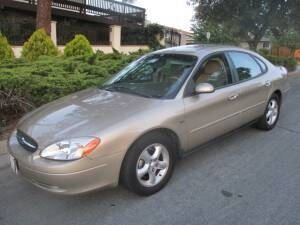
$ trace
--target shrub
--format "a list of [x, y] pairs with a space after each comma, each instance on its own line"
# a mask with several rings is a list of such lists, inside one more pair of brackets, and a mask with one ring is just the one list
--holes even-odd
[[0, 61], [0, 90], [14, 90], [26, 97], [27, 101], [36, 106], [39, 106], [74, 92], [93, 86], [98, 86], [106, 79], [140, 56], [138, 52], [134, 55], [114, 54], [104, 54], [100, 52], [95, 54], [90, 55], [64, 58], [65, 57], [57, 57], [41, 56], [38, 60], [29, 62], [23, 59], [17, 59], [5, 63]]
[[296, 59], [294, 58], [282, 57], [278, 56], [267, 55], [263, 56], [275, 65], [287, 67], [288, 71], [294, 71], [296, 69], [297, 63]]
[[260, 55], [265, 56], [270, 54], [270, 51], [267, 49], [262, 49], [264, 48], [260, 49], [259, 48], [258, 52]]
[[41, 56], [57, 56], [58, 54], [58, 50], [56, 46], [54, 44], [51, 39], [42, 28], [33, 33], [32, 35], [27, 42], [25, 42], [22, 52], [22, 57], [30, 61], [36, 60]]
[[24, 94], [15, 89], [3, 89], [5, 90], [0, 90], [0, 111], [3, 113], [23, 113], [28, 111], [33, 108], [33, 106], [24, 96]]
[[0, 60], [9, 60], [14, 58], [14, 54], [12, 49], [7, 40], [7, 38], [0, 33]]
[[101, 52], [90, 55], [71, 57], [66, 58], [64, 57], [40, 56], [37, 61], [29, 61], [21, 58], [8, 61], [0, 61], [0, 122], [4, 121], [1, 127], [5, 126], [6, 121], [12, 121], [8, 118], [19, 118], [23, 113], [41, 105], [83, 89], [94, 86], [98, 86], [129, 63], [141, 56], [144, 51], [139, 51], [130, 55], [120, 54], [105, 54]]
[[64, 54], [66, 57], [79, 56], [88, 55], [92, 55], [93, 53], [93, 51], [89, 41], [88, 40], [84, 35], [76, 35], [75, 38], [66, 45], [64, 50]]
[[162, 40], [164, 36], [164, 34], [163, 27], [161, 25], [157, 24], [148, 24], [146, 28], [146, 32], [148, 40], [148, 44], [150, 48], [150, 49], [157, 50], [162, 48], [164, 47], [160, 44], [160, 40]]

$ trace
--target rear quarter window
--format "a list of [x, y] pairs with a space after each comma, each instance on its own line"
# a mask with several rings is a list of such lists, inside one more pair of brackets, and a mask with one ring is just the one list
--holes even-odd
[[268, 69], [266, 65], [262, 60], [257, 57], [254, 57], [255, 59], [261, 67], [262, 69], [262, 71], [263, 73], [267, 72]]

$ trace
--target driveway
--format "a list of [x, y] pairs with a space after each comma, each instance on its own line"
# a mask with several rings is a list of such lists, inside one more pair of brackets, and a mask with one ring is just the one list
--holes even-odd
[[141, 225], [145, 224], [162, 225], [200, 224], [243, 225], [300, 225], [300, 77], [291, 76], [292, 89], [282, 109], [282, 113], [277, 128], [270, 132], [265, 132], [250, 128], [244, 129], [178, 162], [174, 175], [168, 185], [162, 191], [155, 195], [147, 198], [138, 197], [121, 187], [115, 189], [78, 196], [58, 196], [47, 193], [34, 187], [12, 173], [6, 161], [7, 156], [0, 153], [0, 225], [7, 225], [85, 225], [108, 224]]

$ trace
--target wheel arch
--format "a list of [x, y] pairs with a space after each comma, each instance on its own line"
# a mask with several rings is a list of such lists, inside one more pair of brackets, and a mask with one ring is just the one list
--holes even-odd
[[280, 105], [282, 104], [282, 94], [281, 90], [278, 89], [274, 91], [273, 94], [276, 94], [278, 96]]
[[171, 139], [175, 146], [174, 145], [177, 157], [178, 156], [180, 155], [181, 143], [179, 136], [175, 131], [169, 128], [161, 127], [157, 127], [159, 128], [154, 128], [150, 130], [148, 130], [143, 133], [134, 140], [129, 147], [126, 152], [128, 152], [135, 143], [139, 140], [145, 136], [156, 132], [160, 133], [165, 134]]
[[159, 132], [167, 135], [172, 141], [173, 142], [174, 140], [175, 146], [175, 153], [177, 158], [179, 158], [181, 155], [181, 142], [177, 133], [171, 129], [170, 128], [166, 128], [160, 127], [159, 128], [155, 128], [147, 131], [143, 133], [134, 140], [127, 149], [124, 155], [122, 160], [120, 169], [119, 174], [118, 183], [120, 183], [121, 176], [122, 170], [125, 160], [126, 156], [128, 152], [136, 142], [145, 136], [155, 132]]

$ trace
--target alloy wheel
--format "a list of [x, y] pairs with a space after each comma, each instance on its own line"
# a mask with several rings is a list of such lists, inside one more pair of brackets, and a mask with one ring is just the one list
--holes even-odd
[[164, 145], [157, 143], [149, 146], [144, 149], [141, 154], [137, 162], [136, 169], [136, 173], [139, 183], [145, 187], [153, 187], [160, 183], [163, 180], [167, 173], [169, 168], [170, 160], [169, 152], [168, 151]]
[[266, 116], [266, 118], [268, 125], [272, 126], [276, 121], [278, 117], [279, 109], [278, 102], [274, 99], [273, 99], [269, 102], [268, 106], [268, 110]]

